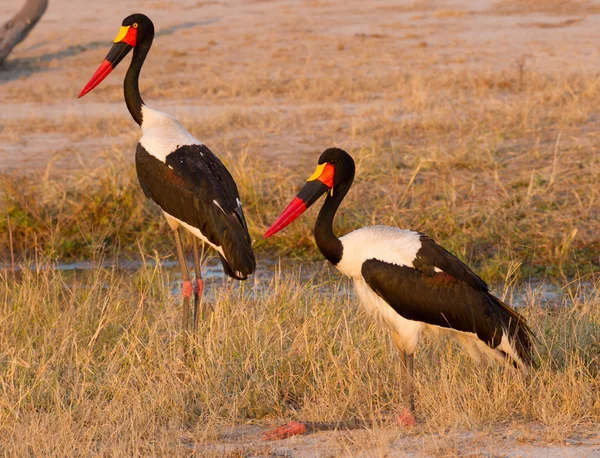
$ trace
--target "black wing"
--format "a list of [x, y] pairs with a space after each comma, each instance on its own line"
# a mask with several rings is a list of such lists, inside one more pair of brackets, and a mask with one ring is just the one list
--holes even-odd
[[221, 257], [226, 273], [236, 279], [244, 279], [254, 272], [255, 260], [245, 218], [241, 206], [237, 187], [230, 173], [218, 158], [204, 145], [188, 145], [180, 147], [166, 157], [166, 162], [161, 161], [147, 152], [142, 145], [138, 144], [136, 152], [136, 168], [140, 184], [146, 196], [155, 202], [168, 214], [198, 229], [214, 245], [222, 247], [226, 260]]
[[[503, 335], [507, 334], [510, 341], [523, 361], [532, 365], [532, 344], [533, 334], [522, 317], [517, 312], [489, 293], [487, 285], [472, 270], [453, 255], [426, 237], [422, 236], [423, 245], [414, 262], [415, 268], [393, 264], [375, 259], [370, 259], [363, 263], [361, 272], [369, 287], [384, 300], [401, 316], [408, 319], [455, 330], [474, 333], [491, 348], [496, 348], [500, 343]], [[435, 272], [434, 267], [438, 267], [444, 272]]]
[[421, 248], [419, 249], [413, 262], [414, 267], [422, 271], [425, 275], [431, 277], [435, 275], [435, 266], [452, 277], [469, 285], [476, 289], [484, 291], [488, 291], [488, 285], [464, 263], [451, 253], [436, 243], [430, 238], [423, 234], [420, 234]]

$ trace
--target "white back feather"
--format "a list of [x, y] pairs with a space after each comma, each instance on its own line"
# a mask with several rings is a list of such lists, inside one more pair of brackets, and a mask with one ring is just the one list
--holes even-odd
[[174, 118], [166, 113], [151, 109], [144, 105], [142, 107], [142, 126], [143, 135], [139, 142], [146, 150], [150, 154], [165, 163], [167, 156], [181, 146], [198, 144], [202, 146], [202, 142], [197, 139], [191, 134]]
[[414, 267], [413, 262], [421, 245], [420, 234], [416, 232], [380, 225], [358, 229], [340, 238], [343, 246], [342, 260], [335, 266], [344, 274], [356, 279], [362, 279], [361, 269], [364, 262], [369, 259], [376, 259], [402, 266]]

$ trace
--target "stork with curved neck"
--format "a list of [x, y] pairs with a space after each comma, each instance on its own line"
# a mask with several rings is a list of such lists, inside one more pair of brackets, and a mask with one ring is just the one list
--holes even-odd
[[[134, 14], [124, 19], [119, 32], [110, 51], [79, 96], [83, 96], [100, 84], [133, 48], [133, 56], [124, 81], [124, 96], [127, 107], [132, 117], [144, 132], [136, 148], [136, 170], [141, 187], [147, 197], [159, 205], [174, 233], [179, 261], [182, 269], [184, 305], [183, 310], [183, 328], [187, 331], [189, 322], [189, 300], [194, 292], [193, 325], [196, 330], [201, 312], [199, 305], [203, 289], [197, 243], [198, 239], [214, 248], [220, 257], [225, 273], [235, 279], [244, 280], [255, 271], [255, 259], [237, 187], [231, 175], [224, 165], [206, 146], [187, 131], [179, 122], [169, 115], [149, 108], [144, 104], [139, 89], [139, 78], [142, 66], [152, 45], [154, 34], [154, 25], [148, 17], [142, 14]], [[191, 284], [180, 235], [180, 228], [186, 229], [193, 235], [196, 282]]]
[[352, 178], [347, 181], [340, 184], [334, 194], [330, 193], [328, 194], [316, 220], [314, 231], [316, 243], [320, 251], [326, 259], [334, 265], [337, 265], [341, 260], [343, 252], [343, 246], [341, 240], [333, 233], [333, 220], [341, 203], [348, 192], [352, 183], [354, 175], [354, 170], [352, 170]]
[[[421, 233], [384, 226], [375, 226], [358, 229], [339, 238], [333, 233], [333, 219], [354, 178], [355, 166], [352, 157], [340, 148], [330, 148], [322, 153], [318, 161], [317, 169], [297, 195], [265, 234], [265, 238], [272, 236], [294, 221], [323, 194], [327, 196], [317, 218], [314, 232], [317, 245], [322, 254], [345, 275], [353, 279], [356, 293], [363, 306], [376, 320], [389, 329], [393, 342], [401, 353], [408, 385], [407, 408], [399, 419], [402, 425], [414, 424], [413, 355], [423, 335], [428, 334], [434, 337], [448, 337], [456, 339], [476, 361], [484, 358], [511, 363], [525, 371], [534, 364], [533, 353], [534, 336], [523, 317], [489, 292], [487, 284], [455, 256]], [[267, 433], [266, 438], [276, 439], [316, 429], [325, 429], [322, 424], [306, 424], [294, 422]]]
[[154, 32], [152, 29], [152, 34], [144, 41], [140, 43], [134, 48], [132, 60], [125, 77], [124, 84], [124, 96], [127, 107], [131, 115], [138, 125], [142, 126], [142, 107], [144, 103], [139, 90], [139, 78], [141, 69], [149, 51], [154, 37]]

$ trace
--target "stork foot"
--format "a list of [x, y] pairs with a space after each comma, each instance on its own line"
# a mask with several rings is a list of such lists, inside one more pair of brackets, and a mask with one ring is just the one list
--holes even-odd
[[185, 298], [190, 299], [193, 292], [193, 289], [192, 282], [188, 280], [189, 281], [183, 281], [182, 293], [184, 297]]
[[269, 431], [265, 432], [263, 436], [263, 440], [276, 440], [285, 439], [292, 436], [305, 434], [308, 430], [306, 425], [301, 422], [292, 421], [292, 422]]
[[404, 408], [404, 409], [397, 419], [397, 422], [400, 427], [410, 427], [415, 425], [416, 421], [412, 413], [411, 412], [408, 408]]

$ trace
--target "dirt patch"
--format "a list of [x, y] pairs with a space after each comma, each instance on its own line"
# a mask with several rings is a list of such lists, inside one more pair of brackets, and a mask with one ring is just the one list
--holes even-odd
[[[516, 72], [520, 61], [526, 60], [527, 71], [553, 73], [576, 68], [587, 73], [600, 69], [596, 26], [600, 5], [590, 1], [576, 2], [576, 9], [564, 7], [567, 2], [453, 1], [420, 1], [394, 5], [381, 1], [365, 3], [354, 0], [340, 4], [324, 1], [290, 3], [283, 1], [232, 3], [187, 0], [151, 2], [144, 7], [157, 26], [157, 37], [142, 76], [142, 91], [149, 105], [198, 122], [188, 128], [218, 153], [226, 149], [235, 153], [249, 147], [254, 155], [297, 164], [332, 144], [348, 148], [360, 148], [372, 142], [368, 131], [357, 135], [355, 126], [377, 112], [381, 118], [404, 103], [403, 95], [393, 85], [402, 84], [403, 75], [426, 75], [439, 72], [481, 70]], [[107, 52], [121, 18], [140, 7], [132, 0], [75, 5], [68, 0], [53, 0], [46, 15], [25, 43], [20, 45], [0, 73], [0, 170], [26, 173], [45, 168], [57, 156], [71, 157], [74, 144], [68, 134], [105, 117], [119, 118], [123, 128], [116, 136], [129, 132], [129, 136], [118, 138], [97, 126], [89, 143], [76, 145], [78, 160], [53, 163], [56, 171], [95, 166], [94, 156], [109, 154], [112, 147], [132, 154], [139, 131], [130, 119], [122, 99], [121, 81], [127, 64], [123, 64], [94, 94], [78, 101], [75, 97]], [[27, 118], [55, 120], [55, 133], [48, 145], [35, 139], [36, 122], [26, 123]], [[22, 1], [6, 0], [0, 7], [0, 18], [9, 17]], [[249, 119], [243, 129], [231, 128], [232, 119], [241, 114]], [[22, 121], [22, 127], [5, 126], [11, 119]], [[67, 116], [71, 121], [61, 130], [60, 121]], [[95, 139], [106, 135], [106, 141]]]
[[200, 444], [190, 442], [181, 445], [185, 449], [191, 449], [203, 456], [242, 456], [271, 457], [276, 456], [300, 458], [350, 456], [360, 457], [383, 456], [389, 457], [454, 456], [483, 457], [592, 457], [600, 454], [600, 433], [596, 427], [580, 428], [578, 432], [566, 440], [554, 441], [545, 437], [544, 429], [538, 424], [521, 425], [511, 427], [492, 427], [487, 431], [434, 433], [418, 427], [408, 431], [390, 427], [382, 429], [324, 431], [277, 441], [263, 441], [261, 437], [265, 429], [258, 426], [243, 425], [224, 429], [216, 436], [217, 441]]

